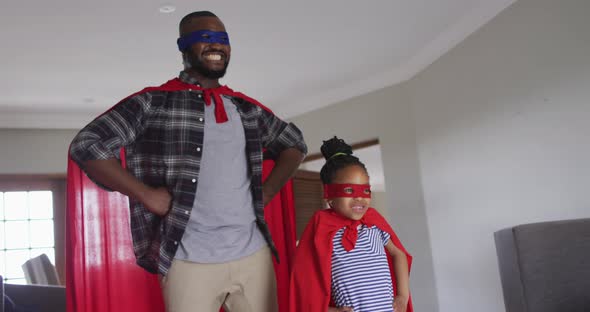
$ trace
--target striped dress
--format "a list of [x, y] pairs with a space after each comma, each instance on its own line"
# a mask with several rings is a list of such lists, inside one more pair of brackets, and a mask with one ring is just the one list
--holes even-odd
[[344, 233], [344, 228], [340, 229], [334, 236], [333, 241], [332, 266], [332, 299], [337, 307], [349, 306], [353, 308], [355, 312], [393, 312], [393, 289], [390, 271], [384, 246], [390, 238], [389, 234], [379, 229], [375, 226], [369, 228], [364, 225], [359, 225], [358, 238], [354, 249], [348, 252], [342, 247], [342, 237]]

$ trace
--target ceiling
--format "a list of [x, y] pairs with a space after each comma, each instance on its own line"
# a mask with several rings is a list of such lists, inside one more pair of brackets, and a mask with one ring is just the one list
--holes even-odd
[[[480, 27], [515, 0], [377, 0], [371, 1], [303, 0], [284, 2], [265, 0], [239, 1], [168, 1], [141, 0], [65, 1], [20, 0], [1, 2], [0, 7], [0, 128], [79, 128], [123, 97], [148, 85], [158, 85], [176, 75], [182, 67], [180, 55], [175, 46], [178, 21], [187, 13], [198, 10], [212, 10], [224, 21], [232, 42], [232, 58], [227, 76], [222, 82], [259, 100], [285, 119], [409, 79]], [[170, 13], [160, 13], [161, 6], [174, 6], [176, 10]]]

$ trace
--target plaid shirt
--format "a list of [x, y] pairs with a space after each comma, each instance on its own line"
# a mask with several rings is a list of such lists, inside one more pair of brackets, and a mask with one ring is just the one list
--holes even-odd
[[[204, 103], [201, 91], [184, 90], [180, 91], [151, 91], [135, 95], [123, 101], [107, 112], [94, 120], [79, 132], [71, 144], [70, 154], [82, 169], [85, 162], [89, 160], [117, 158], [121, 147], [126, 149], [127, 170], [145, 184], [154, 187], [166, 187], [172, 195], [173, 200], [170, 212], [163, 218], [149, 212], [140, 202], [130, 199], [130, 222], [135, 254], [139, 265], [150, 272], [166, 275], [189, 220], [198, 184], [202, 148], [204, 133]], [[246, 141], [246, 148], [256, 222], [276, 257], [277, 253], [264, 217], [262, 189], [262, 172], [263, 148], [266, 149], [265, 156], [274, 160], [283, 150], [293, 147], [306, 154], [307, 149], [300, 131], [295, 125], [285, 122], [266, 110], [240, 97], [231, 97], [242, 119]], [[185, 83], [198, 84], [195, 80], [182, 71], [179, 78]]]

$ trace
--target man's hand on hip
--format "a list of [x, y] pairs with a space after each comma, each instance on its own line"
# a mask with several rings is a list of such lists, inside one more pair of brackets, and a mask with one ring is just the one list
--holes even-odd
[[142, 196], [143, 198], [141, 201], [146, 209], [155, 214], [162, 217], [166, 215], [170, 211], [172, 201], [172, 197], [168, 191], [165, 187], [161, 187], [157, 188], [151, 188]]

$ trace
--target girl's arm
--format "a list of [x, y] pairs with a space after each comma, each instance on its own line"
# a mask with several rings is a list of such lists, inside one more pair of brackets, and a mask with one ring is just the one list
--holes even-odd
[[390, 239], [385, 246], [386, 249], [393, 259], [393, 264], [396, 280], [397, 290], [397, 294], [394, 300], [394, 310], [397, 312], [405, 312], [406, 310], [409, 298], [409, 277], [408, 264], [406, 255], [403, 251], [396, 247]]

